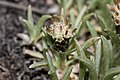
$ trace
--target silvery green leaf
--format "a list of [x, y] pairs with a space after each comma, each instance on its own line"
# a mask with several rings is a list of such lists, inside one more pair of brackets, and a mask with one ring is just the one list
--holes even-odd
[[90, 76], [90, 80], [98, 80], [98, 78], [96, 70], [95, 65], [90, 59], [84, 58], [80, 58], [78, 59], [87, 69], [88, 67], [88, 69], [90, 73], [89, 72]]
[[34, 27], [34, 20], [33, 22], [32, 12], [31, 5], [29, 5], [28, 8], [28, 21], [31, 25], [32, 26]]
[[108, 70], [105, 74], [103, 78], [103, 80], [110, 80], [116, 75], [120, 74], [120, 66], [116, 67], [115, 67]]
[[[86, 69], [87, 67], [90, 73], [90, 79], [93, 80], [98, 80], [98, 77], [96, 72], [95, 65], [92, 61], [85, 56], [85, 53], [81, 47], [77, 40], [76, 39], [76, 44], [78, 56], [78, 60], [80, 61], [80, 65], [83, 64], [81, 65], [85, 67], [83, 67], [82, 68], [83, 71], [86, 66]], [[81, 77], [84, 77], [83, 72], [84, 74], [84, 70], [81, 75], [83, 75]], [[83, 79], [84, 78], [82, 78], [82, 79]]]
[[80, 56], [80, 58], [85, 58], [86, 57], [85, 53], [81, 47], [79, 42], [76, 40], [75, 39], [77, 51], [78, 56]]
[[73, 66], [71, 66], [67, 69], [66, 70], [66, 71], [63, 77], [63, 80], [69, 80], [71, 72], [72, 72]]
[[114, 66], [113, 65], [113, 48], [112, 44], [110, 40], [108, 40], [109, 53], [110, 63], [110, 67]]
[[43, 59], [44, 57], [42, 54], [42, 53], [30, 50], [26, 49], [25, 48], [24, 53], [32, 56], [38, 58]]
[[27, 20], [23, 19], [22, 21], [25, 23], [25, 27], [26, 27], [28, 31], [30, 36], [31, 42], [34, 40], [36, 32], [35, 33], [35, 29]]
[[45, 48], [47, 51], [48, 48], [47, 43], [45, 38], [43, 36], [42, 40], [42, 44], [44, 50]]
[[95, 9], [95, 8], [98, 4], [99, 0], [92, 0], [88, 2], [90, 10], [91, 9]]
[[53, 16], [47, 15], [43, 15], [39, 20], [36, 26], [37, 26], [37, 29], [41, 31], [43, 25], [45, 21], [46, 20], [52, 17]]
[[70, 12], [70, 19], [72, 24], [72, 28], [75, 28], [74, 24], [75, 26], [75, 20], [74, 9], [71, 9]]
[[42, 62], [35, 62], [28, 67], [31, 68], [37, 68], [45, 66], [49, 65], [48, 64], [48, 63], [44, 61], [40, 61]]
[[87, 21], [86, 24], [90, 32], [93, 37], [97, 36], [97, 33], [94, 27], [94, 25], [93, 27], [89, 21]]
[[120, 74], [117, 75], [113, 77], [115, 77], [114, 80], [120, 80]]
[[58, 80], [57, 73], [56, 75], [56, 70], [54, 66], [51, 58], [49, 54], [46, 52], [46, 55], [49, 66], [50, 70], [49, 73], [51, 76], [52, 80]]
[[22, 33], [18, 33], [17, 36], [24, 41], [21, 43], [26, 45], [30, 43], [30, 36], [29, 38], [28, 34]]
[[79, 76], [79, 80], [84, 80], [85, 77], [86, 67], [82, 62], [79, 62], [80, 64]]
[[113, 31], [109, 30], [105, 30], [110, 37], [112, 42], [115, 42], [115, 44], [112, 44], [116, 47], [119, 47], [120, 41], [119, 35], [117, 34]]
[[76, 35], [75, 33], [74, 37], [78, 37], [79, 36], [82, 29], [83, 28], [85, 27], [85, 22], [84, 21], [80, 23], [77, 28]]
[[107, 24], [105, 22], [104, 18], [101, 17], [103, 16], [97, 15], [97, 18], [101, 26], [102, 30], [107, 29]]
[[[69, 8], [72, 4], [73, 0], [66, 0], [65, 4], [64, 3], [65, 7], [65, 10], [69, 9]], [[65, 1], [65, 0], [64, 0], [64, 1]]]
[[68, 60], [65, 65], [68, 66], [74, 62], [76, 60], [72, 59], [70, 60]]
[[[81, 58], [86, 58], [85, 53], [81, 47], [77, 40], [75, 40], [76, 44], [77, 52], [79, 60]], [[80, 66], [79, 77], [80, 80], [84, 80], [85, 73], [86, 67], [83, 63], [80, 62]]]
[[101, 49], [102, 51], [101, 43], [101, 39], [100, 39], [97, 44], [96, 46], [95, 57], [95, 64], [97, 75], [99, 74], [100, 65], [102, 52]]
[[79, 12], [81, 12], [81, 8], [82, 9], [84, 4], [84, 0], [75, 0], [75, 1], [77, 5], [77, 9], [78, 7]]
[[103, 36], [101, 36], [102, 41], [102, 45], [103, 51], [102, 49], [103, 53], [103, 58], [104, 64], [102, 64], [104, 67], [105, 72], [104, 73], [108, 71], [111, 65], [110, 65], [112, 61], [111, 59], [112, 51], [111, 45], [109, 43], [107, 39]]
[[101, 38], [99, 37], [94, 37], [89, 39], [83, 44], [82, 49], [85, 50], [88, 48], [98, 40]]
[[95, 13], [88, 13], [90, 14], [86, 14], [83, 18], [84, 21], [86, 21], [91, 18], [91, 17], [95, 15]]
[[87, 6], [84, 6], [77, 18], [75, 22], [75, 27], [77, 27], [82, 19], [82, 18], [84, 15], [87, 9]]
[[58, 4], [61, 4], [61, 0], [57, 0]]
[[36, 42], [40, 39], [41, 35], [41, 31], [45, 21], [50, 18], [52, 17], [49, 15], [43, 15], [39, 20], [36, 26], [36, 36], [35, 40]]

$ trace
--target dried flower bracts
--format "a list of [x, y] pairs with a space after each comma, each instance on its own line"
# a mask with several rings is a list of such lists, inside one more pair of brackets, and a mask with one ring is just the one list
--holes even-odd
[[73, 35], [73, 34], [76, 30], [76, 28], [72, 30], [72, 24], [69, 22], [68, 17], [65, 21], [62, 17], [58, 16], [54, 16], [53, 18], [52, 16], [51, 22], [52, 20], [52, 24], [50, 26], [46, 26], [46, 29], [49, 35], [52, 36], [53, 39], [56, 39], [54, 40], [61, 43], [63, 40], [68, 39], [74, 36]]
[[109, 9], [110, 9], [112, 14], [112, 18], [116, 26], [120, 25], [120, 0], [116, 0], [115, 3], [115, 5], [114, 6], [108, 5]]
[[52, 24], [48, 25], [50, 26], [47, 25], [46, 27], [46, 31], [48, 35], [52, 37], [53, 42], [52, 42], [54, 46], [55, 49], [59, 51], [65, 51], [67, 49], [69, 41], [69, 39], [73, 37], [75, 32], [76, 32], [76, 28], [72, 29], [72, 24], [70, 23], [68, 17], [65, 21], [64, 18], [61, 16], [53, 16], [51, 19]]

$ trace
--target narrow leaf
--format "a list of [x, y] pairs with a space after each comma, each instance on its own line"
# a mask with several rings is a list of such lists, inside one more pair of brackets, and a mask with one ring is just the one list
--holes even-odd
[[114, 32], [110, 30], [104, 30], [107, 32], [111, 39], [111, 41], [117, 43], [113, 45], [115, 45], [115, 47], [118, 47], [120, 43], [120, 40], [119, 35]]
[[28, 10], [28, 21], [33, 27], [34, 25], [34, 23], [32, 15], [31, 5], [29, 5]]
[[73, 66], [70, 66], [66, 71], [63, 77], [63, 80], [69, 80], [71, 72], [72, 72]]
[[43, 59], [44, 57], [42, 54], [42, 53], [30, 50], [26, 49], [25, 48], [24, 53], [32, 56], [38, 58]]
[[61, 0], [57, 0], [58, 4], [61, 5]]
[[45, 62], [41, 61], [43, 62], [36, 62], [30, 65], [29, 68], [37, 68], [49, 65], [46, 63], [48, 62], [43, 61]]
[[71, 9], [70, 12], [70, 19], [72, 23], [72, 28], [76, 27], [74, 26], [75, 24], [75, 20], [74, 9]]
[[97, 18], [101, 26], [102, 30], [107, 29], [107, 24], [106, 24], [104, 19], [99, 15], [97, 15]]
[[75, 39], [77, 51], [78, 56], [82, 57], [80, 58], [85, 58], [85, 56], [86, 58], [85, 53], [81, 47], [79, 42], [76, 40]]
[[50, 73], [52, 80], [58, 80], [58, 79], [55, 68], [53, 64], [52, 60], [49, 54], [46, 52], [46, 55], [49, 66], [50, 70]]
[[26, 27], [28, 31], [30, 36], [31, 42], [34, 40], [35, 34], [35, 30], [32, 26], [27, 20], [23, 19], [22, 21], [24, 22], [25, 26]]
[[109, 70], [111, 61], [110, 56], [112, 53], [111, 54], [112, 50], [110, 50], [109, 44], [107, 39], [103, 36], [101, 36], [102, 42], [103, 54], [103, 58], [104, 64], [103, 64], [105, 71], [104, 73], [108, 71]]
[[109, 39], [108, 44], [109, 52], [110, 64], [110, 69], [113, 65], [113, 57], [114, 59], [113, 54], [113, 49], [111, 41]]
[[[77, 53], [79, 57], [79, 60], [81, 58], [85, 58], [85, 56], [86, 58], [85, 53], [81, 47], [77, 40], [75, 40], [76, 43]], [[79, 62], [80, 64], [79, 79], [82, 80], [84, 80], [85, 71], [86, 67], [83, 63]]]
[[120, 66], [112, 68], [109, 70], [108, 70], [103, 78], [103, 80], [110, 80], [116, 75], [120, 74]]
[[90, 23], [91, 22], [87, 21], [86, 24], [88, 28], [89, 29], [91, 34], [93, 37], [97, 36], [97, 33], [95, 29]]
[[96, 71], [95, 66], [92, 61], [86, 58], [81, 58], [77, 59], [81, 61], [80, 62], [84, 63], [82, 64], [85, 65], [85, 67], [87, 67], [90, 73], [89, 72], [90, 76], [90, 80], [98, 80], [98, 77]]
[[120, 74], [116, 75], [116, 78], [113, 80], [120, 80]]
[[92, 0], [90, 1], [89, 2], [89, 7], [90, 9], [94, 9], [98, 4], [98, 0]]
[[101, 38], [99, 37], [95, 37], [88, 39], [84, 44], [82, 47], [83, 50], [86, 50], [88, 48], [98, 40]]
[[84, 21], [82, 22], [78, 25], [76, 33], [74, 37], [78, 37], [79, 36], [82, 29], [83, 28], [85, 27], [85, 22]]
[[75, 27], [79, 25], [80, 21], [81, 21], [83, 16], [85, 13], [87, 9], [87, 8], [88, 7], [84, 6], [77, 18], [75, 23]]
[[72, 4], [73, 0], [66, 0], [65, 6], [65, 10], [68, 10], [69, 8]]
[[95, 57], [95, 63], [97, 75], [99, 74], [100, 65], [102, 52], [101, 49], [102, 49], [101, 44], [101, 40], [99, 40], [96, 46]]
[[88, 13], [90, 14], [86, 14], [83, 18], [84, 21], [86, 21], [92, 17], [92, 16], [96, 14], [92, 13]]
[[78, 11], [81, 12], [81, 8], [82, 9], [84, 4], [84, 0], [75, 0], [75, 1], [77, 5]]
[[[82, 64], [84, 67], [88, 68], [88, 69], [90, 73], [90, 79], [93, 80], [98, 80], [96, 71], [94, 63], [89, 59], [86, 58], [88, 57], [86, 57], [84, 52], [82, 48], [81, 49], [80, 45], [76, 39], [76, 44], [78, 56], [78, 60], [81, 62], [80, 65]], [[82, 75], [84, 75], [80, 77], [82, 77], [85, 75], [81, 74]], [[84, 71], [84, 68], [83, 69]], [[83, 73], [84, 73], [84, 72], [83, 71]]]
[[43, 25], [46, 19], [47, 20], [48, 18], [52, 18], [51, 17], [50, 15], [43, 15], [39, 20], [37, 24], [37, 29], [41, 31]]
[[79, 78], [79, 80], [84, 80], [86, 70], [86, 66], [81, 62], [79, 60], [80, 65]]
[[42, 43], [43, 49], [47, 50], [48, 48], [45, 38], [44, 36], [42, 39]]
[[39, 40], [42, 28], [44, 24], [45, 20], [49, 19], [50, 18], [52, 17], [49, 15], [43, 15], [39, 20], [36, 26], [36, 39], [35, 37], [36, 41]]

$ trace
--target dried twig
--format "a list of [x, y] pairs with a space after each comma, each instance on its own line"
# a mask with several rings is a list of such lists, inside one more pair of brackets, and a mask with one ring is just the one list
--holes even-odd
[[[0, 6], [2, 6], [16, 9], [27, 11], [27, 8], [29, 8], [23, 5], [17, 4], [10, 2], [4, 1], [0, 1]], [[45, 10], [41, 10], [37, 8], [33, 7], [32, 6], [32, 10], [34, 13], [43, 14], [52, 14], [54, 13], [49, 13]]]
[[1, 69], [5, 72], [9, 73], [9, 70], [6, 68], [0, 65], [0, 69]]

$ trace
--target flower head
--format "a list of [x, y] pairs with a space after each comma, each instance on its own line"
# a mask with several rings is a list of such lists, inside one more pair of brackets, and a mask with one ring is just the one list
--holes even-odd
[[116, 26], [117, 24], [117, 26], [120, 25], [120, 0], [116, 0], [115, 5], [114, 6], [108, 5], [109, 9], [110, 9], [112, 14], [112, 18]]
[[54, 40], [61, 43], [63, 40], [68, 39], [72, 37], [73, 37], [73, 33], [75, 32], [76, 28], [73, 30], [72, 29], [72, 24], [69, 22], [68, 17], [65, 21], [62, 17], [58, 16], [56, 16], [52, 17], [51, 21], [52, 19], [52, 23], [50, 26], [46, 26], [48, 27], [46, 28], [49, 35], [52, 36], [53, 39], [56, 39]]
[[73, 37], [74, 35], [75, 30], [76, 32], [76, 28], [74, 29], [72, 29], [72, 24], [70, 23], [68, 18], [65, 20], [63, 17], [59, 16], [53, 16], [51, 19], [52, 24], [51, 24], [48, 26], [46, 26], [46, 30], [48, 35], [51, 36], [54, 42], [52, 43], [54, 44], [56, 49], [63, 51], [66, 51], [64, 50], [68, 47], [69, 39]]

